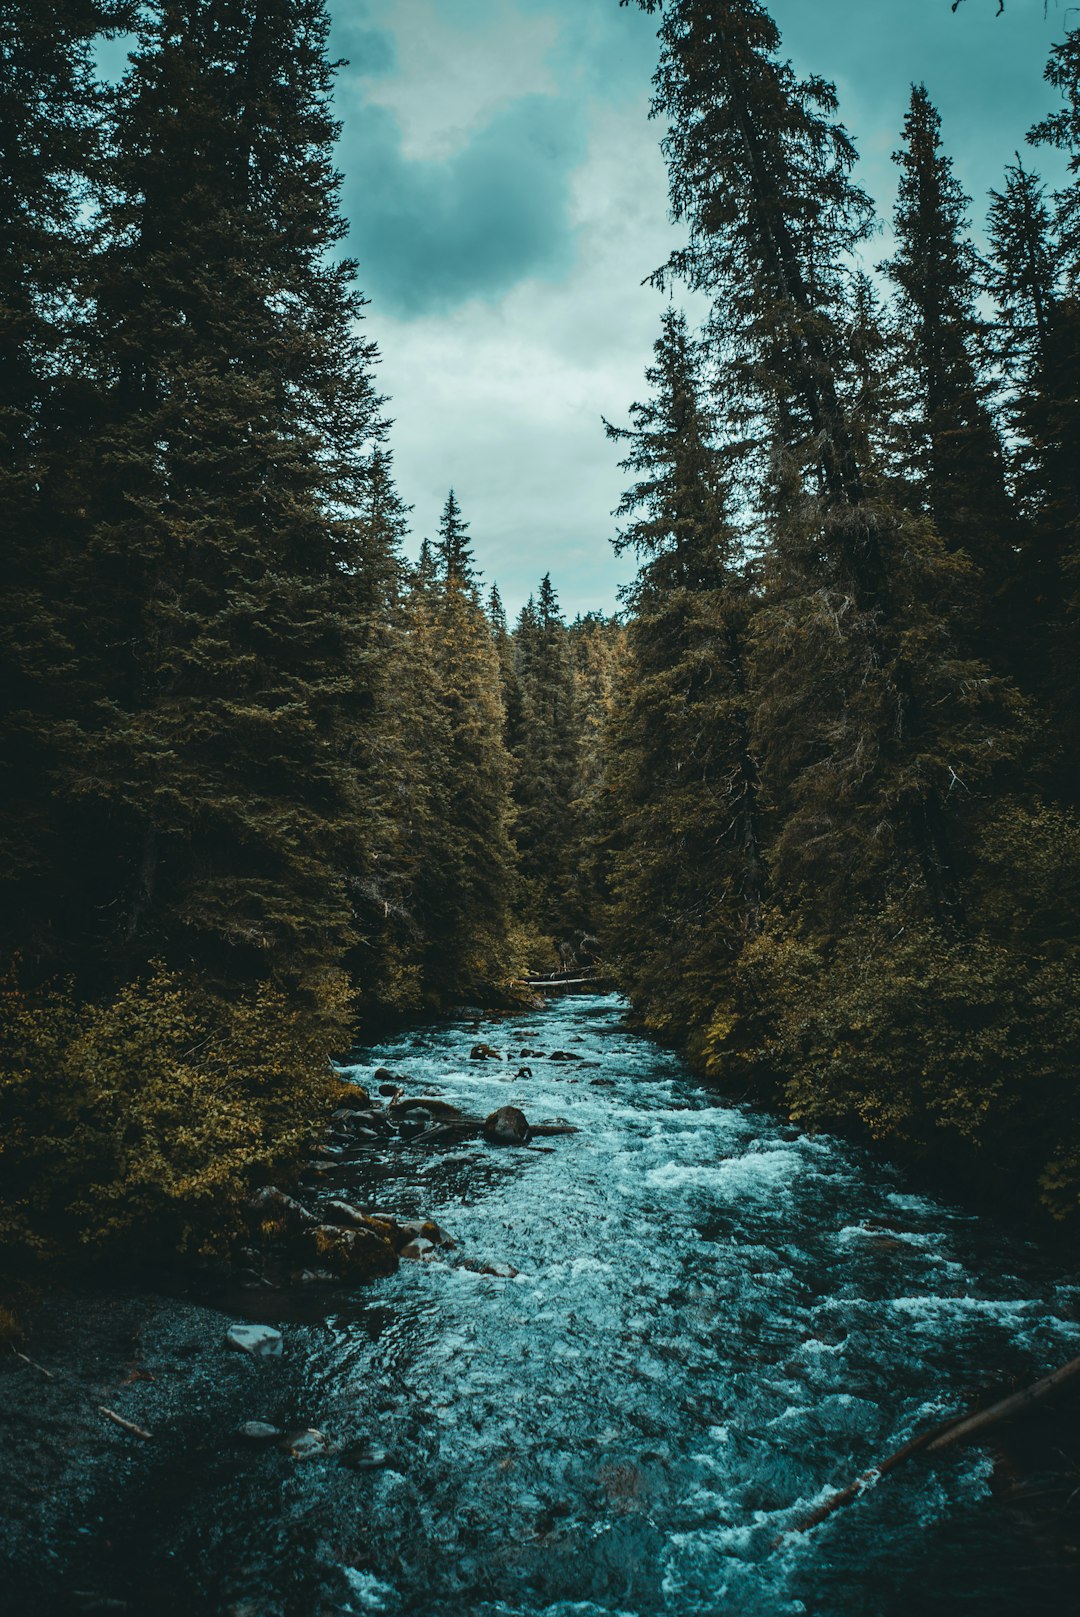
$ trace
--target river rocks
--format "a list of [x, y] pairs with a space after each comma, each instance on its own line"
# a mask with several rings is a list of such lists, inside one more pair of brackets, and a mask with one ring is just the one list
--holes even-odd
[[323, 1222], [353, 1228], [363, 1227], [367, 1221], [367, 1215], [358, 1207], [341, 1199], [334, 1198], [321, 1205], [320, 1212]]
[[505, 1106], [498, 1109], [486, 1118], [483, 1125], [483, 1136], [489, 1143], [501, 1145], [526, 1145], [531, 1137], [531, 1128], [525, 1116], [517, 1107]]
[[281, 1357], [283, 1350], [283, 1337], [280, 1331], [270, 1326], [240, 1323], [231, 1325], [226, 1332], [225, 1341], [228, 1346], [256, 1358], [273, 1357]]
[[579, 1132], [578, 1128], [562, 1118], [547, 1120], [531, 1126], [532, 1137], [546, 1137], [575, 1134]]
[[259, 1444], [280, 1440], [284, 1435], [281, 1429], [267, 1422], [258, 1420], [249, 1420], [239, 1425], [236, 1429], [236, 1437], [244, 1441]]
[[394, 1239], [403, 1246], [420, 1239], [435, 1247], [449, 1249], [455, 1248], [457, 1244], [449, 1234], [432, 1220], [419, 1220], [405, 1221], [394, 1221]]
[[583, 1058], [577, 1054], [560, 1050], [556, 1050], [551, 1053], [548, 1059], [554, 1062], [566, 1063], [569, 1062], [580, 1062]]
[[410, 1141], [433, 1127], [435, 1121], [433, 1116], [425, 1110], [418, 1108], [408, 1113], [399, 1120], [398, 1131], [403, 1140]]
[[424, 1096], [423, 1097], [405, 1098], [393, 1102], [388, 1109], [392, 1116], [396, 1117], [414, 1110], [422, 1110], [430, 1116], [442, 1119], [459, 1119], [464, 1115], [459, 1107], [438, 1097]]
[[375, 1442], [368, 1440], [361, 1440], [346, 1446], [342, 1451], [340, 1458], [344, 1465], [354, 1471], [364, 1471], [378, 1469], [387, 1465], [389, 1458], [387, 1450]]
[[515, 1074], [515, 1079], [529, 1079], [533, 1077], [532, 1069], [527, 1066], [521, 1066]]
[[309, 1251], [317, 1267], [329, 1271], [335, 1278], [353, 1281], [361, 1281], [389, 1275], [397, 1269], [397, 1255], [391, 1242], [382, 1231], [365, 1224], [356, 1228], [344, 1228], [333, 1225], [319, 1225], [309, 1232]]
[[515, 1279], [518, 1275], [519, 1271], [509, 1263], [497, 1261], [483, 1263], [473, 1262], [467, 1262], [464, 1266], [473, 1273], [503, 1279]]
[[502, 1060], [501, 1054], [487, 1043], [478, 1043], [472, 1047], [469, 1058], [475, 1061], [490, 1060]]
[[431, 1258], [435, 1255], [436, 1248], [433, 1242], [421, 1236], [417, 1236], [411, 1240], [400, 1249], [399, 1256], [404, 1259], [415, 1260], [425, 1260]]
[[314, 1215], [300, 1202], [277, 1187], [269, 1184], [263, 1187], [252, 1196], [247, 1206], [247, 1213], [250, 1222], [291, 1232], [301, 1230], [315, 1223]]
[[305, 1429], [298, 1432], [290, 1434], [285, 1443], [286, 1450], [294, 1459], [303, 1460], [325, 1456], [333, 1452], [333, 1446], [327, 1435], [316, 1429]]

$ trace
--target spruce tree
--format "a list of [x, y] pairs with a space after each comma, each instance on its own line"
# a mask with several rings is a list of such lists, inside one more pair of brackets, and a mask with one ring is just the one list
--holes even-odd
[[28, 969], [47, 970], [55, 961], [55, 926], [66, 898], [61, 874], [66, 829], [54, 809], [54, 772], [67, 747], [66, 724], [86, 694], [72, 637], [74, 548], [69, 525], [57, 507], [56, 485], [69, 451], [59, 399], [63, 379], [75, 362], [71, 347], [73, 314], [79, 306], [81, 269], [93, 238], [93, 196], [98, 173], [104, 94], [94, 77], [93, 40], [123, 23], [125, 8], [92, 0], [61, 0], [46, 8], [32, 0], [4, 0], [0, 7], [0, 527], [3, 551], [0, 597], [0, 687], [4, 695], [0, 734], [0, 956], [21, 950]]
[[949, 612], [965, 574], [964, 558], [951, 558], [928, 525], [891, 504], [876, 474], [867, 424], [843, 392], [851, 297], [851, 254], [870, 228], [869, 202], [851, 179], [855, 149], [836, 117], [836, 92], [819, 78], [801, 81], [779, 57], [780, 33], [758, 0], [678, 0], [664, 10], [654, 112], [671, 120], [665, 140], [674, 212], [690, 226], [688, 247], [672, 255], [668, 269], [714, 297], [714, 324], [738, 389], [748, 392], [771, 448], [764, 494], [769, 530], [765, 610], [755, 618], [756, 731], [765, 786], [779, 819], [772, 851], [773, 875], [808, 921], [837, 927], [857, 899], [873, 900], [914, 861], [930, 911], [947, 927], [963, 923], [963, 874], [947, 807], [955, 777], [973, 785], [1003, 748], [994, 685], [954, 645]]
[[901, 174], [894, 222], [897, 248], [884, 268], [899, 291], [900, 355], [913, 381], [908, 424], [910, 494], [916, 509], [927, 511], [945, 544], [968, 555], [979, 569], [979, 602], [973, 608], [984, 653], [998, 641], [1007, 616], [1003, 606], [1011, 572], [1014, 524], [1007, 493], [1001, 441], [986, 403], [987, 387], [979, 372], [979, 347], [985, 328], [977, 307], [983, 267], [967, 235], [968, 201], [941, 146], [941, 120], [923, 85], [915, 85], [904, 127], [904, 146], [893, 154]]
[[[835, 93], [818, 79], [801, 80], [780, 60], [777, 28], [757, 0], [674, 0], [664, 8], [654, 111], [671, 121], [666, 141], [675, 213], [689, 225], [689, 244], [668, 265], [712, 297], [717, 361], [750, 397], [735, 422], [756, 424], [769, 452], [763, 495], [762, 591], [751, 633], [752, 729], [768, 811], [771, 895], [760, 935], [743, 948], [738, 976], [776, 1018], [770, 1046], [789, 1075], [784, 1095], [796, 1116], [816, 1122], [858, 1122], [874, 1135], [925, 1152], [1012, 1154], [1063, 1206], [1080, 1178], [1080, 1116], [1059, 1084], [1076, 1044], [1070, 944], [1060, 953], [1076, 828], [1007, 791], [1015, 739], [1015, 694], [955, 641], [952, 624], [974, 581], [970, 564], [881, 472], [873, 427], [860, 412], [847, 336], [852, 329], [852, 252], [866, 232], [866, 200], [851, 181], [854, 149], [835, 119]], [[1045, 913], [1017, 914], [1017, 893], [1056, 894]]]
[[69, 815], [72, 883], [66, 925], [68, 958], [92, 955], [108, 972], [131, 971], [153, 955], [199, 967], [216, 980], [312, 980], [339, 959], [355, 933], [348, 884], [365, 857], [365, 807], [350, 760], [351, 739], [371, 712], [370, 618], [386, 562], [363, 515], [371, 445], [383, 432], [372, 377], [373, 345], [355, 332], [362, 308], [351, 263], [331, 257], [346, 228], [337, 210], [326, 18], [321, 0], [188, 0], [149, 17], [118, 99], [111, 137], [105, 237], [87, 276], [92, 301], [66, 406], [82, 430], [67, 470], [68, 511], [83, 562], [79, 653], [98, 698], [72, 738], [60, 791]]
[[581, 929], [582, 918], [571, 912], [570, 895], [575, 854], [579, 840], [574, 804], [579, 776], [579, 732], [573, 664], [567, 631], [549, 573], [521, 616], [514, 635], [514, 674], [520, 697], [520, 710], [513, 738], [515, 821], [514, 834], [519, 856], [526, 919], [540, 931], [569, 946], [571, 932]]
[[702, 379], [702, 357], [681, 313], [668, 309], [647, 376], [653, 396], [631, 407], [632, 427], [607, 429], [628, 451], [620, 466], [635, 477], [616, 513], [625, 520], [615, 547], [636, 549], [643, 563], [630, 595], [627, 666], [615, 704], [606, 794], [613, 799], [608, 878], [612, 898], [605, 933], [622, 982], [650, 1025], [685, 1042], [716, 1071], [749, 1044], [746, 1008], [741, 1004], [735, 969], [744, 943], [757, 933], [767, 889], [757, 769], [751, 750], [745, 643], [752, 601], [730, 512], [730, 486]]
[[1076, 581], [1070, 578], [1070, 556], [1077, 555], [1080, 530], [1080, 404], [1076, 379], [1080, 371], [1080, 303], [1065, 289], [1059, 244], [1041, 181], [1018, 160], [1007, 169], [1003, 191], [991, 193], [988, 227], [991, 248], [988, 281], [998, 307], [998, 358], [1006, 390], [1006, 408], [1013, 444], [1013, 472], [1021, 518], [1009, 598], [1018, 679], [1037, 699], [1049, 722], [1039, 762], [1040, 774], [1056, 793], [1076, 798], [1070, 783], [1076, 746], [1080, 743], [1080, 687], [1077, 683]]
[[432, 711], [423, 724], [427, 734], [427, 814], [417, 887], [416, 919], [423, 941], [422, 976], [427, 993], [436, 1004], [476, 996], [507, 978], [516, 960], [510, 927], [515, 878], [510, 829], [510, 763], [505, 744], [505, 720], [498, 653], [489, 621], [478, 597], [468, 529], [452, 491], [444, 508], [437, 542], [424, 553], [413, 592], [413, 634], [430, 679], [416, 694]]

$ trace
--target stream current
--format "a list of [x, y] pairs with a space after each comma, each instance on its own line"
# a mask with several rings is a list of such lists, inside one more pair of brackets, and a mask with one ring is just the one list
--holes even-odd
[[[434, 1216], [459, 1247], [329, 1303], [330, 1317], [286, 1326], [286, 1353], [297, 1367], [304, 1419], [341, 1445], [339, 1456], [292, 1463], [275, 1501], [276, 1525], [319, 1610], [424, 1617], [689, 1617], [693, 1614], [850, 1617], [977, 1611], [980, 1617], [1070, 1609], [1060, 1559], [1043, 1555], [1029, 1520], [992, 1500], [988, 1451], [976, 1448], [902, 1468], [806, 1537], [781, 1537], [815, 1503], [995, 1381], [1034, 1376], [1080, 1352], [1077, 1283], [1041, 1269], [1036, 1252], [967, 1212], [910, 1191], [898, 1173], [833, 1137], [808, 1137], [764, 1111], [726, 1101], [700, 1086], [677, 1058], [629, 1029], [617, 998], [567, 998], [524, 1018], [413, 1031], [370, 1051], [343, 1075], [363, 1084], [380, 1065], [409, 1077], [409, 1095], [438, 1095], [475, 1114], [513, 1103], [534, 1122], [562, 1116], [581, 1131], [521, 1149], [387, 1145], [358, 1166], [335, 1169], [326, 1187], [401, 1217]], [[236, 1519], [219, 1523], [226, 1543], [267, 1532], [266, 1498], [235, 1477]], [[382, 1466], [349, 1465], [349, 1452], [369, 1441], [387, 1451]], [[513, 1059], [470, 1061], [470, 1047], [483, 1038]], [[512, 1267], [514, 1276], [477, 1272], [483, 1265]], [[581, 1060], [551, 1062], [557, 1048]]]

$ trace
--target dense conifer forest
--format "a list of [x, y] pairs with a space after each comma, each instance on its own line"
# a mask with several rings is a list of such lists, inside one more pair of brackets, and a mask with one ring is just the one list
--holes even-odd
[[[626, 476], [613, 542], [640, 562], [620, 615], [565, 618], [548, 572], [514, 623], [473, 559], [469, 511], [450, 489], [436, 533], [408, 560], [411, 514], [399, 493], [362, 268], [345, 259], [324, 0], [0, 0], [0, 532], [3, 536], [0, 792], [1, 1241], [11, 1260], [212, 1247], [252, 1184], [297, 1162], [336, 1089], [330, 1060], [388, 1020], [523, 1003], [529, 974], [598, 962], [648, 1028], [733, 1096], [764, 1100], [806, 1127], [851, 1131], [935, 1172], [1066, 1220], [1080, 1213], [1080, 818], [1080, 28], [1054, 49], [1046, 75], [1061, 100], [990, 196], [981, 251], [938, 112], [921, 85], [897, 116], [898, 196], [890, 257], [875, 252], [873, 211], [830, 82], [797, 77], [759, 0], [638, 0], [660, 29], [653, 107], [685, 244], [654, 277], [668, 299], [641, 403], [612, 400], [607, 429]], [[116, 84], [98, 74], [99, 42], [134, 35], [129, 69]], [[1064, 152], [1074, 179], [1056, 193], [1038, 178], [1040, 148]], [[678, 308], [684, 287], [709, 302], [700, 330]]]

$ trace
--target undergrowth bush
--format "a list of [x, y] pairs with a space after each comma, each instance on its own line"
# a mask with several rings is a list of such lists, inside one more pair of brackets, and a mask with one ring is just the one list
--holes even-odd
[[221, 1239], [253, 1180], [298, 1160], [306, 1138], [336, 1088], [328, 1058], [347, 1044], [352, 999], [345, 977], [334, 972], [292, 997], [264, 983], [223, 1000], [190, 976], [158, 967], [101, 1002], [81, 1003], [62, 985], [25, 992], [13, 971], [0, 986], [0, 1245], [10, 1256], [60, 1257], [74, 1253], [210, 1251]]

